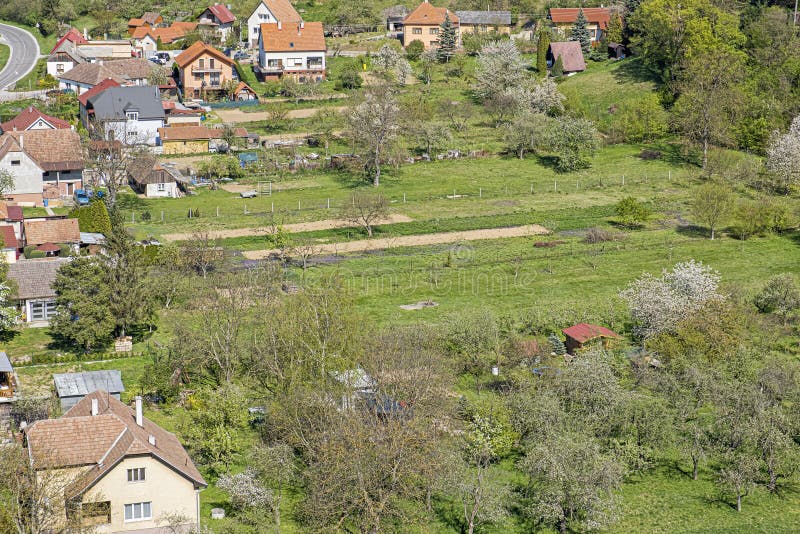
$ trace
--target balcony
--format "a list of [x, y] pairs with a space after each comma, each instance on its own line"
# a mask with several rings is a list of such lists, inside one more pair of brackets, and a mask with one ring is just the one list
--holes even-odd
[[222, 69], [221, 68], [209, 67], [200, 67], [194, 66], [190, 69], [192, 73], [221, 73]]

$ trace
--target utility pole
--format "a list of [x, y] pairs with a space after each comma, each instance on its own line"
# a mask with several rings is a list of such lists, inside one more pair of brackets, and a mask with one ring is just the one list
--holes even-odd
[[797, 26], [798, 14], [798, 0], [795, 0], [794, 15], [793, 21], [793, 25]]

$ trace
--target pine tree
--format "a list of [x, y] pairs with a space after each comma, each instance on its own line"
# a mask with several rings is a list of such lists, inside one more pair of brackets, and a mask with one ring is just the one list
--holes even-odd
[[541, 76], [547, 76], [547, 64], [546, 60], [550, 42], [550, 33], [544, 28], [539, 34], [537, 48], [537, 70]]
[[563, 77], [564, 73], [564, 69], [563, 62], [561, 55], [555, 61], [553, 66], [551, 70], [551, 76], [555, 78]]
[[611, 17], [606, 34], [606, 41], [610, 43], [622, 43], [623, 35], [623, 24], [622, 19], [619, 13], [613, 13]]
[[444, 22], [440, 25], [439, 46], [437, 50], [437, 57], [440, 62], [448, 62], [455, 53], [457, 42], [457, 36], [456, 29], [449, 16], [449, 12], [447, 11]]
[[591, 35], [587, 27], [588, 21], [586, 18], [582, 9], [580, 9], [571, 32], [570, 41], [575, 41], [580, 42], [582, 51], [585, 56], [591, 52]]
[[566, 353], [566, 349], [565, 345], [561, 340], [556, 334], [550, 334], [548, 337], [548, 341], [551, 345], [553, 353], [557, 355], [563, 355]]

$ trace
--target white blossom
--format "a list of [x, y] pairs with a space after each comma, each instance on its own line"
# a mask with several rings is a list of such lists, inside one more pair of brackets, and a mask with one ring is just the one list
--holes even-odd
[[519, 51], [514, 43], [510, 41], [497, 41], [484, 46], [478, 54], [478, 63], [476, 71], [476, 83], [473, 89], [476, 95], [482, 99], [487, 99], [504, 91], [505, 89], [523, 84], [526, 77], [526, 65], [520, 55]]
[[217, 482], [217, 486], [229, 494], [234, 507], [241, 510], [257, 508], [264, 509], [271, 509], [274, 502], [274, 494], [270, 489], [261, 484], [254, 470], [249, 468], [243, 472], [233, 475], [222, 475]]
[[647, 272], [619, 294], [628, 303], [633, 319], [637, 323], [636, 332], [642, 337], [647, 337], [673, 329], [676, 324], [711, 300], [725, 298], [717, 291], [720, 278], [718, 273], [701, 262], [690, 261], [677, 264], [671, 271], [664, 270], [659, 278]]
[[784, 190], [800, 184], [800, 115], [792, 121], [788, 132], [782, 135], [778, 132], [774, 133], [772, 140], [767, 150], [766, 168], [777, 181], [777, 185]]

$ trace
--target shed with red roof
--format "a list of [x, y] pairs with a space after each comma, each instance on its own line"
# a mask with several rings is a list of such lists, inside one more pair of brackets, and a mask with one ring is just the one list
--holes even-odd
[[620, 335], [605, 327], [597, 325], [585, 323], [580, 323], [561, 330], [567, 338], [565, 344], [569, 354], [575, 354], [576, 351], [581, 349], [588, 343], [600, 339], [604, 348], [607, 348], [610, 340], [621, 339]]

